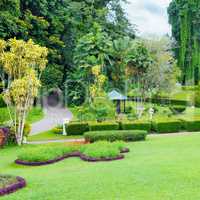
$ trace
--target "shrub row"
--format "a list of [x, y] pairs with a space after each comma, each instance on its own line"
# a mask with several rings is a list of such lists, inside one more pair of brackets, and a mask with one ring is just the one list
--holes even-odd
[[[107, 131], [128, 130], [143, 130], [148, 132], [153, 131], [159, 133], [169, 133], [178, 132], [182, 130], [191, 131], [200, 131], [200, 118], [192, 119], [186, 119], [182, 120], [176, 119], [170, 119], [166, 118], [166, 119], [153, 120], [153, 122], [145, 121], [125, 121], [117, 122], [113, 121], [109, 122], [103, 122], [99, 123], [97, 122], [71, 122], [66, 126], [66, 130], [68, 135], [82, 135], [86, 132], [103, 131]], [[62, 134], [62, 128], [57, 128], [53, 129], [54, 133], [61, 134]], [[180, 108], [178, 106], [177, 109], [179, 109]], [[181, 107], [180, 107], [181, 110], [183, 108]]]
[[200, 118], [196, 118], [192, 119], [193, 118], [189, 119], [185, 119], [182, 121], [184, 130], [187, 130], [188, 132], [195, 131], [200, 131]]
[[112, 142], [115, 141], [119, 140], [126, 141], [136, 141], [145, 140], [147, 133], [147, 131], [141, 130], [130, 130], [126, 131], [120, 130], [122, 131], [92, 131], [84, 133], [84, 138], [85, 136], [86, 141], [91, 142], [99, 141], [100, 140], [104, 140]]
[[182, 123], [181, 121], [177, 119], [178, 120], [174, 119], [170, 119], [166, 120], [156, 120], [152, 122], [152, 130], [158, 133], [169, 133], [178, 132], [180, 131], [182, 127]]

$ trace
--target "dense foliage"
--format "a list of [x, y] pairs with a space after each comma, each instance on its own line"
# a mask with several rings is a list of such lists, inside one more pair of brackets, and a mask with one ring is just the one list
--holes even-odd
[[173, 0], [170, 5], [168, 9], [169, 17], [169, 21], [172, 26], [172, 34], [177, 43], [175, 47], [175, 53], [178, 60], [178, 64], [182, 71], [182, 82], [185, 84], [191, 84], [195, 83], [197, 84], [200, 78], [199, 76], [200, 70], [199, 71], [200, 61], [200, 40], [199, 42], [200, 31], [199, 27], [200, 21], [200, 0]]
[[[117, 38], [127, 36], [134, 38], [134, 31], [128, 21], [122, 8], [120, 0], [99, 0], [95, 1], [91, 0], [86, 0], [82, 1], [76, 0], [65, 0], [61, 1], [53, 0], [6, 0], [0, 2], [0, 38], [7, 39], [15, 37], [18, 39], [22, 39], [27, 40], [31, 38], [36, 43], [42, 46], [46, 46], [49, 50], [49, 63], [47, 68], [43, 74], [43, 82], [47, 88], [58, 87], [63, 88], [63, 84], [70, 75], [70, 80], [78, 76], [77, 68], [82, 67], [82, 63], [87, 66], [91, 63], [93, 64], [94, 60], [102, 63], [104, 60], [104, 56], [111, 41]], [[81, 60], [84, 56], [84, 62]], [[68, 86], [70, 87], [70, 82]]]

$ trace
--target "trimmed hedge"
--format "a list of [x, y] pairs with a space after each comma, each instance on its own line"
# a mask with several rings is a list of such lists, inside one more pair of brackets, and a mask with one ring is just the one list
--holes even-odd
[[200, 118], [198, 119], [184, 119], [183, 122], [184, 129], [190, 132], [195, 131], [200, 131]]
[[66, 125], [66, 130], [68, 135], [83, 135], [83, 133], [89, 131], [89, 127], [87, 122], [70, 122], [70, 123]]
[[119, 140], [126, 141], [136, 141], [145, 140], [147, 133], [147, 131], [141, 130], [130, 130], [126, 131], [93, 131], [84, 133], [85, 140], [91, 142], [93, 142], [103, 140], [109, 141], [111, 142]]
[[168, 133], [179, 132], [181, 129], [182, 122], [179, 120], [174, 119], [170, 119], [165, 121], [163, 120], [156, 120], [152, 122], [152, 129], [157, 132], [160, 133]]
[[120, 126], [122, 130], [145, 130], [149, 132], [150, 132], [151, 128], [151, 123], [147, 121], [132, 121], [134, 122], [126, 121], [122, 121], [121, 123], [120, 121]]
[[97, 131], [112, 130], [119, 130], [119, 123], [115, 122], [99, 122], [101, 123], [95, 122], [90, 122], [89, 125], [89, 130], [92, 131]]

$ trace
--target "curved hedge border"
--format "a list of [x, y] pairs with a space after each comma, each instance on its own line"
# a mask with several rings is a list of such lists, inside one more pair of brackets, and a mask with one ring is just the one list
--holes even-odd
[[[79, 152], [72, 152], [74, 153], [70, 153], [58, 158], [56, 158], [52, 160], [45, 161], [39, 162], [31, 162], [20, 160], [19, 159], [15, 160], [15, 163], [20, 165], [33, 166], [38, 166], [52, 164], [60, 161], [70, 157], [81, 157], [79, 158], [85, 161], [92, 162], [106, 161], [110, 161], [119, 160], [124, 158], [124, 155], [121, 155], [121, 154], [114, 158], [97, 158], [89, 157]], [[128, 148], [125, 148], [119, 152], [123, 153], [126, 153], [130, 151]]]
[[24, 188], [26, 186], [26, 182], [23, 178], [19, 177], [16, 177], [17, 181], [17, 183], [14, 183], [10, 185], [5, 188], [0, 188], [0, 196], [2, 196], [15, 192], [20, 189]]

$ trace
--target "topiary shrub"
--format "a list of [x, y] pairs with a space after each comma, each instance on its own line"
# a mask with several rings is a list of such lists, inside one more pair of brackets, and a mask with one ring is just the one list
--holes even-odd
[[111, 130], [119, 130], [119, 124], [116, 122], [100, 122], [102, 123], [94, 122], [90, 122], [89, 125], [89, 130], [92, 131]]
[[121, 129], [124, 130], [145, 130], [149, 132], [150, 132], [151, 128], [151, 123], [147, 121], [132, 121], [134, 122], [128, 121], [121, 121], [120, 124]]
[[83, 135], [83, 133], [89, 131], [89, 127], [87, 122], [70, 122], [70, 123], [66, 125], [66, 130], [68, 135]]
[[119, 140], [126, 141], [136, 141], [145, 140], [147, 133], [147, 131], [141, 130], [130, 130], [128, 131], [93, 131], [84, 133], [84, 137], [86, 141], [91, 142], [93, 142], [103, 140], [109, 141], [111, 142]]
[[172, 119], [168, 119], [164, 120], [165, 119], [161, 120], [154, 120], [152, 123], [152, 129], [157, 132], [160, 133], [168, 133], [179, 132], [181, 129], [182, 122], [180, 120]]
[[186, 110], [186, 106], [182, 105], [175, 105], [173, 106], [168, 107], [170, 108], [170, 109], [173, 113], [174, 114], [178, 114], [184, 112]]

